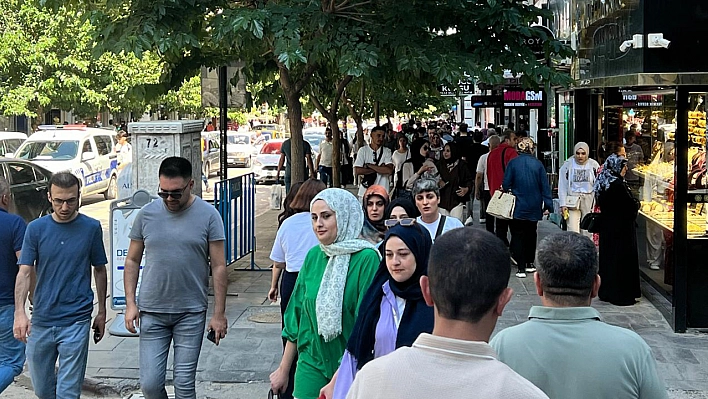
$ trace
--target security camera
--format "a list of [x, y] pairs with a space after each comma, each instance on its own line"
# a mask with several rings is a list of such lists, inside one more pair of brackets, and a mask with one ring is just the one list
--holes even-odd
[[634, 43], [634, 40], [626, 40], [620, 45], [619, 50], [622, 52], [626, 52], [633, 47]]
[[662, 48], [669, 49], [671, 42], [663, 37], [663, 33], [656, 34], [648, 34], [648, 48]]

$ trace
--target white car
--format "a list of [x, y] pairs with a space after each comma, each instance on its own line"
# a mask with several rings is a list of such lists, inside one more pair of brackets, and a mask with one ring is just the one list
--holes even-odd
[[43, 125], [20, 146], [13, 156], [17, 158], [28, 160], [54, 173], [61, 172], [71, 172], [80, 179], [82, 196], [99, 193], [103, 193], [106, 199], [115, 199], [117, 195], [117, 154], [115, 150], [115, 138], [113, 132], [103, 129], [91, 128], [81, 125]]
[[[268, 181], [274, 182], [277, 180], [276, 173], [278, 164], [280, 159], [281, 147], [285, 139], [271, 139], [263, 146], [253, 162], [253, 168], [252, 170], [258, 183], [264, 183]], [[281, 174], [282, 176], [284, 172], [284, 168]]]
[[0, 157], [7, 156], [11, 156], [27, 138], [26, 134], [18, 132], [0, 132]]
[[250, 167], [252, 163], [252, 158], [256, 156], [258, 152], [252, 140], [252, 136], [250, 134], [233, 131], [227, 131], [227, 145], [226, 149], [228, 165]]

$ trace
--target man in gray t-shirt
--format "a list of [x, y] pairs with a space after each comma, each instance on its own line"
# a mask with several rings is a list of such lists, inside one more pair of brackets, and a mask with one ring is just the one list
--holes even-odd
[[[135, 326], [140, 327], [140, 385], [146, 399], [166, 397], [164, 382], [169, 345], [174, 340], [174, 386], [177, 397], [195, 397], [195, 385], [196, 369], [204, 332], [208, 303], [209, 267], [213, 274], [215, 299], [214, 314], [208, 324], [208, 330], [213, 331], [216, 345], [226, 334], [225, 302], [227, 283], [226, 264], [224, 250], [224, 228], [222, 220], [215, 208], [191, 193], [194, 182], [191, 175], [192, 167], [187, 159], [172, 156], [163, 161], [159, 170], [159, 195], [163, 200], [154, 201], [139, 211], [129, 235], [131, 240], [125, 265], [124, 283], [126, 298], [125, 322], [128, 330], [135, 333]], [[139, 296], [136, 304], [136, 292], [139, 268], [144, 251], [146, 255]]]

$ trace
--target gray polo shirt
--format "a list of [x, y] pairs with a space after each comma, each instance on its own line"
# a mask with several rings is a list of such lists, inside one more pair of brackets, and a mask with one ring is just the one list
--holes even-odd
[[498, 354], [500, 360], [541, 389], [552, 399], [558, 398], [589, 399], [668, 398], [664, 383], [657, 373], [656, 363], [650, 348], [639, 335], [629, 330], [604, 323], [598, 311], [591, 307], [557, 308], [533, 306], [529, 314], [529, 321], [503, 330], [496, 335], [490, 343]]

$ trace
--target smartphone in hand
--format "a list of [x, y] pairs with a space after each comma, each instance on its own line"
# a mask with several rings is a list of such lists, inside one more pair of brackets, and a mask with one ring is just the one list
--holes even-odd
[[100, 332], [98, 328], [93, 328], [94, 333], [93, 336], [93, 340], [96, 345], [100, 340], [101, 338]]
[[213, 329], [209, 329], [207, 335], [207, 339], [216, 345], [218, 345], [216, 342], [215, 332]]

